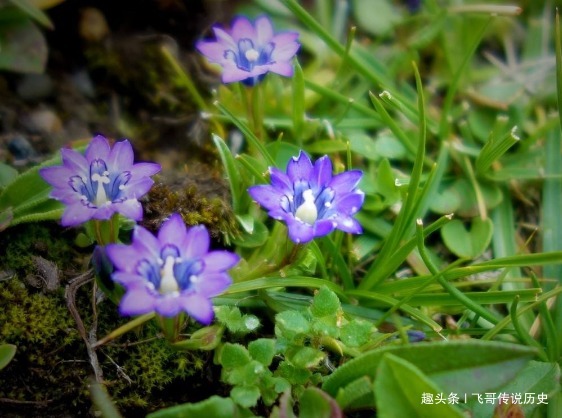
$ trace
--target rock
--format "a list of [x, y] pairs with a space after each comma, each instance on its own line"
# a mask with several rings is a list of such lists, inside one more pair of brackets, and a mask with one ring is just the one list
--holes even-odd
[[38, 155], [32, 145], [27, 138], [21, 135], [15, 135], [14, 137], [8, 140], [7, 146], [10, 153], [11, 153], [15, 160], [28, 160]]
[[59, 133], [63, 127], [62, 121], [54, 111], [48, 108], [42, 108], [31, 111], [21, 117], [21, 123], [30, 133], [39, 134], [52, 134]]
[[35, 101], [47, 98], [47, 97], [51, 96], [54, 90], [54, 82], [48, 74], [26, 74], [20, 80], [16, 88], [18, 96], [25, 101]]

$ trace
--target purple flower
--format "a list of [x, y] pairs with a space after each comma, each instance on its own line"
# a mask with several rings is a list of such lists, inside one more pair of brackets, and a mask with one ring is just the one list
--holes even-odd
[[363, 206], [364, 193], [356, 187], [362, 176], [362, 172], [358, 170], [352, 170], [332, 176], [332, 165], [328, 156], [321, 157], [313, 164], [307, 155], [302, 150], [298, 157], [294, 157], [289, 161], [286, 174], [273, 167], [269, 169], [271, 180], [271, 185], [261, 185], [250, 187], [248, 191], [254, 200], [269, 211], [269, 215], [276, 219], [285, 221], [288, 227], [291, 240], [297, 243], [306, 243], [315, 237], [327, 235], [336, 228], [351, 233], [362, 233], [362, 227], [352, 216]]
[[212, 27], [217, 40], [216, 42], [198, 41], [195, 47], [212, 62], [223, 66], [222, 81], [226, 83], [241, 81], [249, 85], [253, 85], [264, 77], [268, 71], [289, 77], [293, 75], [293, 66], [291, 61], [301, 45], [297, 41], [299, 34], [295, 32], [283, 32], [274, 34], [271, 22], [265, 15], [255, 20], [255, 27], [246, 17], [237, 17], [232, 24], [232, 30], [228, 32], [217, 27]]
[[116, 268], [111, 278], [125, 287], [126, 291], [120, 303], [120, 312], [124, 315], [138, 315], [155, 311], [162, 316], [172, 317], [184, 311], [203, 324], [210, 324], [214, 315], [211, 298], [223, 292], [231, 283], [231, 277], [225, 272], [239, 261], [238, 255], [227, 251], [209, 251], [210, 238], [207, 229], [203, 226], [195, 226], [188, 230], [180, 215], [174, 213], [161, 227], [156, 237], [139, 225], [134, 230], [131, 245], [111, 244], [107, 246], [107, 254]]
[[116, 212], [137, 221], [142, 219], [142, 207], [138, 199], [147, 193], [154, 182], [149, 176], [156, 174], [161, 168], [159, 164], [151, 163], [133, 163], [134, 157], [132, 147], [128, 140], [117, 142], [111, 149], [106, 137], [99, 135], [93, 138], [83, 155], [72, 149], [61, 149], [63, 165], [43, 168], [39, 172], [43, 179], [54, 187], [49, 196], [64, 203], [66, 207], [61, 219], [62, 226], [76, 226], [91, 219], [108, 220]]

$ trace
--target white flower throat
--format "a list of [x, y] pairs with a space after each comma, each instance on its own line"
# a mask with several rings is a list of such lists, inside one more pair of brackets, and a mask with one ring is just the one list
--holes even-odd
[[161, 280], [160, 283], [159, 292], [162, 294], [167, 294], [179, 291], [179, 286], [174, 274], [174, 268], [176, 261], [175, 257], [171, 256], [167, 256], [162, 267], [160, 271]]
[[110, 201], [109, 200], [104, 187], [104, 184], [108, 184], [110, 182], [109, 175], [109, 171], [104, 171], [101, 175], [95, 172], [91, 177], [92, 182], [97, 182], [97, 187], [95, 197], [93, 203], [98, 207], [99, 207]]
[[296, 209], [294, 217], [312, 226], [317, 219], [318, 215], [317, 208], [315, 202], [315, 198], [313, 193], [311, 189], [307, 189], [302, 194], [304, 202]]
[[246, 51], [245, 54], [246, 59], [250, 62], [254, 62], [258, 60], [259, 56], [259, 52], [253, 48]]

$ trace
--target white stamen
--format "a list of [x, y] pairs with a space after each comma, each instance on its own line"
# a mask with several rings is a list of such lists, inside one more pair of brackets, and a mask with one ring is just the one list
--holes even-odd
[[245, 52], [245, 56], [247, 60], [251, 62], [255, 62], [259, 57], [259, 52], [254, 49], [250, 49]]
[[324, 205], [326, 208], [330, 208], [332, 205], [332, 203], [330, 202], [325, 202]]
[[105, 204], [109, 201], [103, 184], [107, 184], [111, 181], [104, 171], [104, 175], [99, 175], [98, 173], [94, 173], [91, 178], [92, 182], [97, 182], [97, 187], [96, 194], [94, 200], [94, 204], [99, 207]]
[[199, 277], [196, 275], [191, 275], [189, 278], [189, 279], [191, 283], [195, 283], [199, 281]]
[[351, 219], [345, 219], [343, 222], [343, 224], [344, 226], [349, 227], [353, 226], [353, 221], [352, 223]]
[[310, 225], [312, 225], [317, 220], [318, 214], [316, 205], [314, 201], [315, 199], [314, 195], [311, 189], [308, 189], [303, 192], [303, 197], [304, 201], [297, 209], [294, 217]]
[[126, 187], [122, 184], [118, 186], [119, 190], [124, 190], [125, 188]]
[[161, 278], [159, 290], [160, 294], [169, 294], [173, 292], [179, 292], [179, 287], [177, 281], [174, 275], [174, 266], [176, 261], [174, 256], [167, 256], [163, 267], [161, 268], [160, 273]]

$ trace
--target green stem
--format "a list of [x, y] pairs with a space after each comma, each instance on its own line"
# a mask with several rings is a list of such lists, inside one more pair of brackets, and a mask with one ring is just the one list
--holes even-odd
[[527, 345], [534, 347], [538, 349], [538, 355], [543, 361], [548, 362], [549, 359], [544, 350], [537, 341], [532, 338], [523, 328], [519, 321], [519, 316], [517, 310], [517, 306], [520, 298], [517, 294], [514, 299], [510, 307], [510, 315], [512, 323], [519, 338], [523, 342]]
[[425, 247], [424, 240], [423, 223], [421, 219], [418, 219], [416, 223], [416, 233], [419, 253], [422, 259], [431, 273], [436, 277], [436, 279], [445, 290], [459, 301], [463, 305], [477, 314], [495, 325], [499, 322], [498, 318], [486, 309], [469, 298], [461, 291], [444, 279], [441, 272], [435, 267], [428, 254]]

